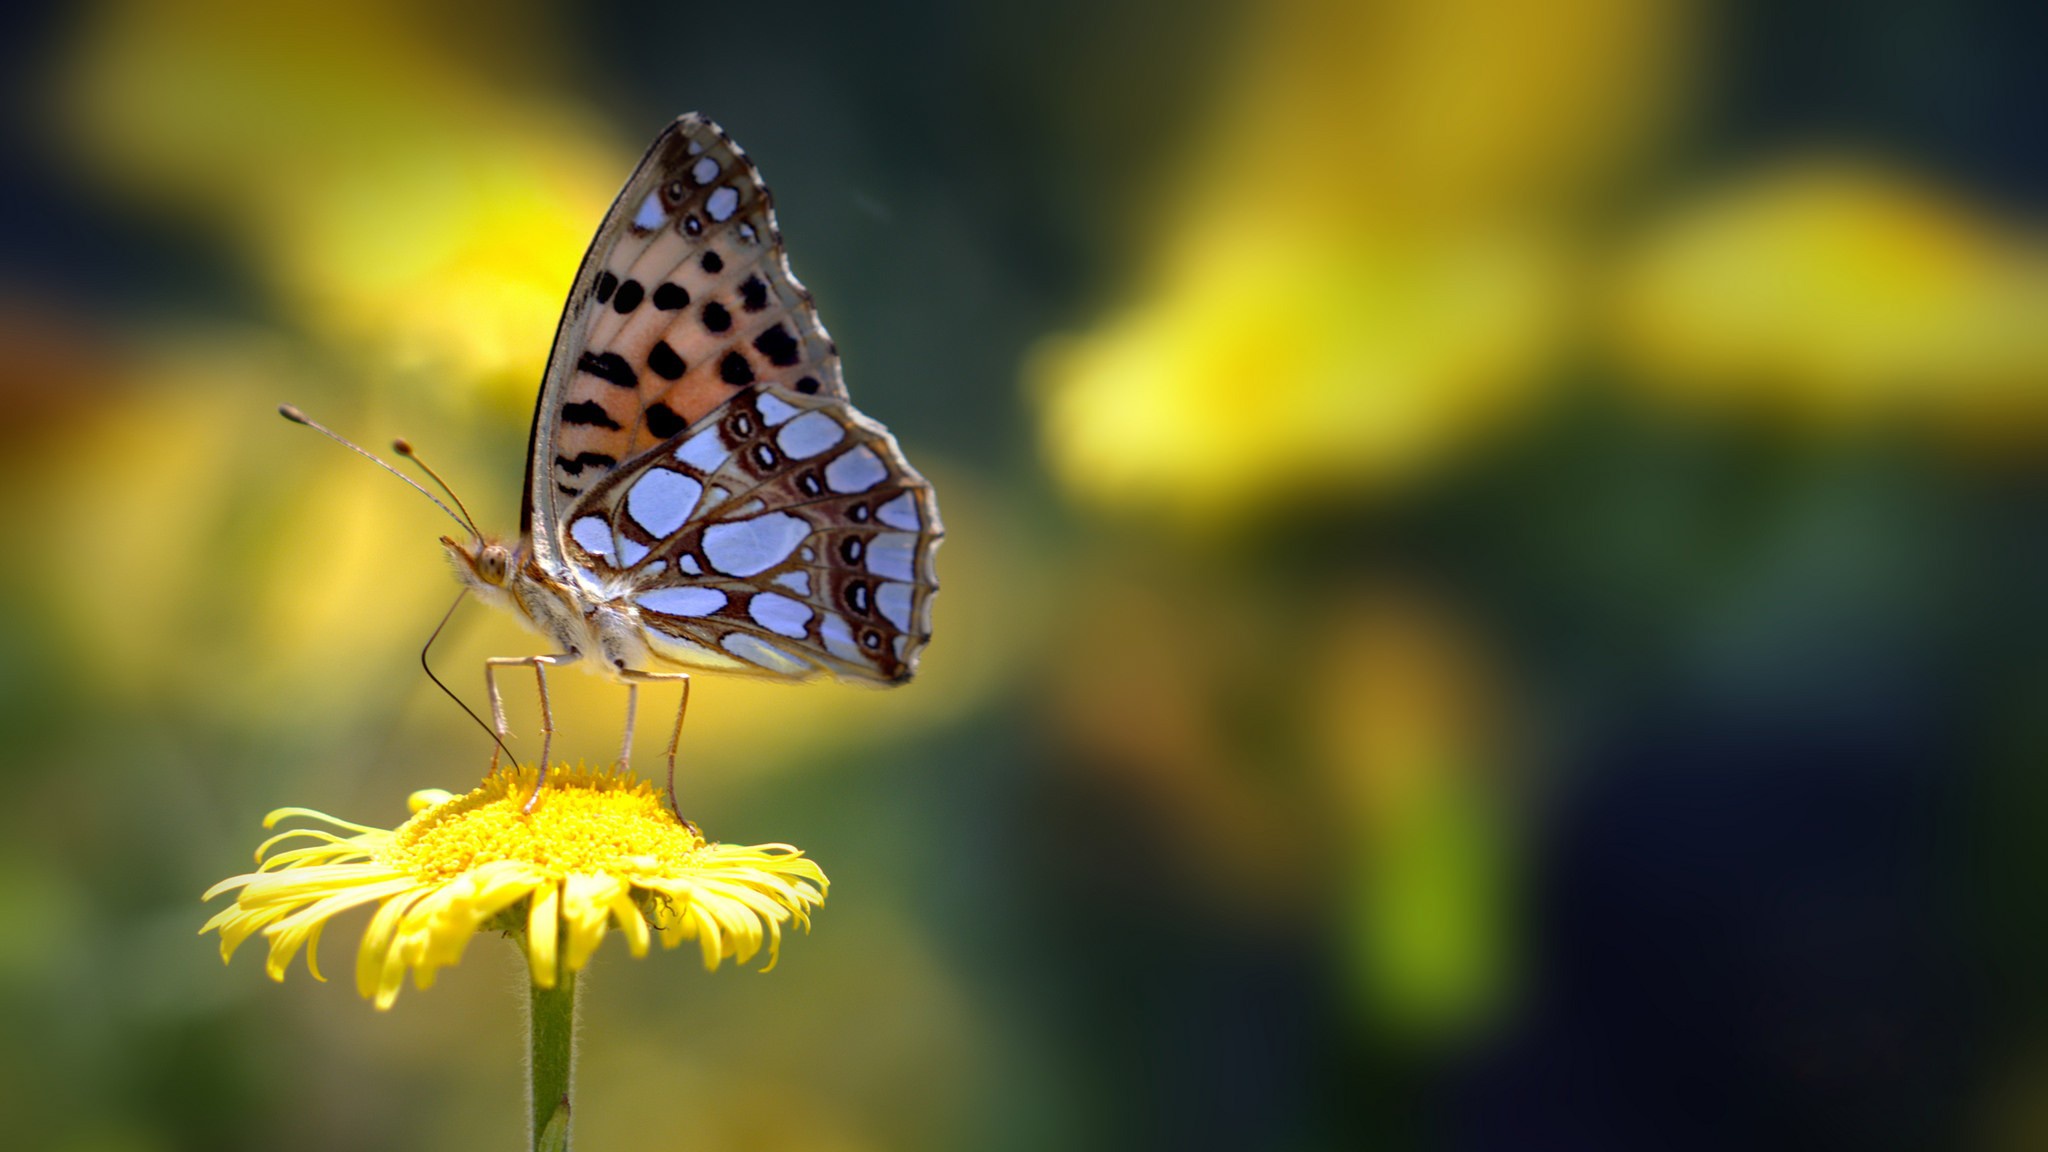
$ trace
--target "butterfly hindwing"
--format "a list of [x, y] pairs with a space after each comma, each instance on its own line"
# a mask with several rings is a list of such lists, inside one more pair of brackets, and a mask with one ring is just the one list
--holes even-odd
[[743, 389], [692, 427], [598, 481], [566, 514], [565, 551], [593, 593], [633, 600], [655, 651], [676, 662], [795, 677], [825, 672], [889, 684], [909, 678], [930, 632], [929, 608], [937, 587], [932, 558], [943, 532], [931, 487], [910, 466], [887, 431], [839, 400], [768, 383]]
[[583, 262], [563, 317], [535, 415], [526, 496], [526, 522], [538, 554], [549, 561], [567, 509], [625, 463], [676, 435], [750, 386], [774, 384], [824, 401], [845, 399], [836, 348], [818, 318], [809, 293], [789, 270], [769, 193], [754, 165], [717, 125], [694, 113], [677, 120], [655, 140], [614, 203]]

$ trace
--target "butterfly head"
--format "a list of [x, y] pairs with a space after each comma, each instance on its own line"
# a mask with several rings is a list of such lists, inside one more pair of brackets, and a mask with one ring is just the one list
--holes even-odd
[[448, 536], [441, 537], [440, 542], [446, 548], [462, 582], [487, 598], [502, 595], [516, 568], [516, 558], [513, 550], [504, 543], [479, 535], [465, 542]]

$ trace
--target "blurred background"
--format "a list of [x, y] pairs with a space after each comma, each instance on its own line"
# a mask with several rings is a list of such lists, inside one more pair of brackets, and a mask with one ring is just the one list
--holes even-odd
[[[273, 413], [287, 399], [373, 448], [409, 436], [492, 528], [514, 531], [527, 421], [566, 285], [599, 218], [648, 138], [684, 110], [716, 116], [760, 163], [862, 409], [889, 424], [938, 488], [948, 524], [934, 642], [918, 682], [893, 693], [700, 679], [685, 740], [689, 810], [717, 838], [801, 844], [834, 878], [831, 902], [770, 977], [605, 945], [587, 985], [578, 1147], [762, 1150], [2048, 1148], [2048, 291], [2040, 6], [2014, 2], [1505, 0], [1058, 0], [1022, 5], [359, 4], [316, 18], [259, 2], [99, 2], [6, 10], [0, 300], [6, 550], [0, 585], [0, 1106], [10, 1147], [87, 1151], [514, 1147], [521, 1138], [517, 961], [494, 940], [383, 1015], [339, 981], [270, 983], [250, 952], [222, 968], [197, 894], [248, 865], [264, 811], [293, 804], [391, 826], [414, 788], [472, 786], [490, 746], [417, 669], [417, 652], [454, 589], [434, 538], [450, 526], [414, 493]], [[481, 657], [539, 650], [509, 619], [467, 606], [435, 664], [479, 708]], [[618, 688], [565, 672], [561, 754], [608, 759], [623, 706]], [[344, 970], [361, 917], [330, 934], [330, 964]], [[515, 726], [533, 750], [531, 693], [512, 694]]]

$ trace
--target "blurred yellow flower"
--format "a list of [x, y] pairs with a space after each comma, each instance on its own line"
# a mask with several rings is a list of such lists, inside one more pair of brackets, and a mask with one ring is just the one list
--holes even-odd
[[550, 59], [549, 30], [540, 14], [518, 6], [493, 11], [481, 41], [474, 22], [389, 0], [317, 8], [222, 0], [170, 5], [143, 0], [117, 0], [86, 13], [59, 78], [64, 138], [100, 182], [122, 190], [121, 203], [197, 216], [277, 290], [291, 320], [344, 355], [361, 356], [372, 382], [413, 393], [430, 377], [429, 394], [454, 407], [482, 398], [509, 415], [527, 410], [576, 262], [632, 158], [612, 140], [597, 117], [532, 82], [537, 65], [499, 75], [505, 54]]
[[1908, 420], [2001, 434], [2048, 427], [2048, 243], [1902, 171], [1867, 161], [1812, 158], [1753, 176], [1681, 208], [1650, 234], [1621, 272], [1616, 293], [1616, 336], [1632, 377], [1669, 398], [1693, 405], [1755, 409], [1814, 425], [1849, 427]]
[[[655, 932], [667, 948], [695, 938], [708, 970], [729, 957], [746, 964], [766, 945], [772, 969], [786, 921], [808, 928], [810, 910], [822, 904], [828, 881], [815, 863], [788, 845], [739, 846], [710, 843], [672, 816], [650, 785], [628, 774], [556, 768], [535, 811], [521, 812], [536, 775], [530, 768], [494, 774], [464, 797], [432, 789], [411, 796], [412, 818], [392, 831], [362, 826], [304, 809], [282, 808], [266, 816], [266, 828], [292, 815], [324, 822], [345, 834], [300, 827], [269, 838], [257, 850], [259, 870], [215, 884], [205, 899], [239, 889], [235, 904], [217, 913], [200, 931], [219, 931], [224, 961], [259, 929], [269, 941], [268, 973], [279, 981], [301, 946], [317, 980], [317, 941], [330, 918], [355, 906], [377, 905], [357, 956], [357, 989], [383, 1010], [394, 1003], [408, 968], [418, 988], [430, 987], [438, 969], [458, 962], [471, 936], [493, 928], [522, 936], [536, 985], [552, 988], [561, 972], [579, 972], [613, 923], [625, 934], [633, 955], [644, 957]], [[294, 838], [316, 842], [267, 855], [278, 845]]]
[[1419, 240], [1385, 235], [1219, 254], [1209, 240], [1196, 241], [1156, 295], [1085, 336], [1047, 342], [1032, 367], [1042, 387], [1046, 447], [1060, 476], [1080, 495], [1107, 506], [1166, 506], [1195, 516], [1239, 511], [1282, 491], [1319, 484], [1375, 486], [1407, 479], [1520, 406], [1537, 382], [1532, 371], [1554, 340], [1562, 264], [1535, 236], [1437, 236]]
[[1449, 0], [1429, 4], [1294, 0], [1260, 7], [1216, 108], [1163, 203], [1132, 301], [1082, 334], [1048, 341], [1027, 372], [1042, 404], [1045, 451], [1059, 477], [1081, 497], [1109, 506], [1165, 507], [1193, 519], [1227, 518], [1283, 492], [1315, 487], [1382, 489], [1413, 479], [1474, 442], [1539, 396], [1570, 333], [1579, 291], [1579, 205], [1675, 103], [1684, 5], [1620, 0], [1576, 0], [1536, 7], [1499, 0]]

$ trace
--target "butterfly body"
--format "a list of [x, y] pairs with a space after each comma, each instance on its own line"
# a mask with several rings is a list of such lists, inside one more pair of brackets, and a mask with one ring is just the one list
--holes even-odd
[[[619, 680], [626, 669], [648, 670], [658, 663], [639, 633], [643, 625], [629, 599], [576, 588], [555, 579], [526, 556], [494, 541], [466, 542], [443, 536], [442, 543], [452, 553], [458, 578], [484, 601], [509, 612], [547, 640], [566, 657], [591, 657], [590, 670]], [[486, 558], [494, 552], [507, 558], [493, 573]]]
[[460, 579], [483, 598], [512, 612], [556, 647], [548, 664], [574, 663], [630, 684], [681, 670], [706, 669], [791, 680], [824, 675], [886, 685], [908, 681], [930, 633], [934, 554], [943, 531], [931, 487], [909, 464], [889, 432], [849, 404], [836, 350], [806, 290], [789, 269], [767, 189], [743, 152], [713, 122], [690, 114], [660, 133], [608, 212], [579, 270], [555, 340], [531, 428], [521, 536], [514, 543], [443, 538]]

